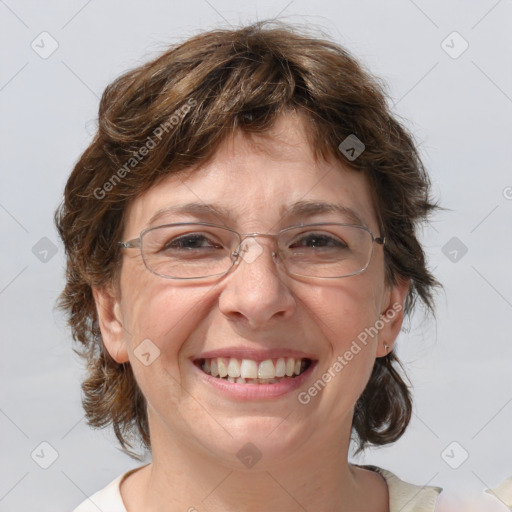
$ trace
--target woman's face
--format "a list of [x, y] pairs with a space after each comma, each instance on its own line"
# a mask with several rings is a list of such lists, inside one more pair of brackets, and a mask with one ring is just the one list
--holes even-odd
[[[139, 386], [146, 397], [153, 444], [178, 441], [197, 453], [212, 455], [230, 465], [241, 467], [236, 453], [250, 441], [270, 465], [275, 458], [292, 457], [300, 448], [325, 446], [327, 440], [348, 442], [354, 406], [369, 378], [376, 357], [384, 355], [384, 343], [391, 347], [402, 322], [399, 310], [407, 287], [391, 288], [385, 285], [382, 246], [375, 244], [369, 267], [359, 275], [338, 279], [309, 279], [288, 276], [272, 259], [272, 239], [262, 236], [255, 239], [263, 251], [254, 258], [244, 259], [225, 276], [193, 281], [183, 281], [161, 278], [147, 270], [138, 249], [124, 250], [120, 282], [120, 297], [110, 299], [106, 290], [95, 290], [104, 342], [117, 362], [130, 361]], [[360, 173], [341, 167], [339, 163], [316, 162], [303, 133], [300, 119], [290, 115], [281, 117], [272, 130], [272, 137], [247, 139], [242, 133], [225, 142], [207, 165], [184, 176], [170, 176], [137, 198], [127, 211], [124, 240], [136, 239], [146, 227], [176, 222], [209, 222], [225, 225], [242, 233], [275, 233], [285, 227], [302, 223], [332, 222], [353, 223], [353, 219], [339, 212], [292, 216], [283, 215], [297, 202], [331, 203], [352, 210], [375, 236], [380, 235], [366, 178]], [[228, 364], [231, 356], [253, 371], [263, 361], [286, 366], [290, 358], [313, 360], [302, 376], [280, 378], [277, 383], [234, 383], [206, 374], [199, 366], [204, 359]], [[149, 222], [156, 212], [187, 203], [209, 205], [230, 215], [226, 218], [220, 213], [162, 213], [155, 222]], [[384, 315], [388, 321], [378, 323], [379, 335], [361, 335]]]

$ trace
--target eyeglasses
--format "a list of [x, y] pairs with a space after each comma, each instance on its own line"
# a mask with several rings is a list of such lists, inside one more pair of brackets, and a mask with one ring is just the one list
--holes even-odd
[[168, 224], [146, 229], [141, 232], [139, 238], [119, 243], [123, 249], [139, 248], [145, 265], [149, 271], [163, 278], [174, 279], [197, 279], [224, 275], [242, 259], [249, 263], [256, 259], [264, 249], [254, 240], [252, 245], [248, 240], [258, 236], [273, 238], [277, 243], [277, 250], [272, 251], [272, 257], [276, 263], [282, 264], [288, 274], [298, 276], [320, 278], [339, 278], [357, 275], [366, 269], [371, 259], [374, 242], [383, 245], [386, 237], [376, 238], [366, 227], [339, 223], [320, 223], [287, 227], [274, 234], [253, 233], [241, 234], [227, 227], [203, 222], [195, 223], [187, 223]]

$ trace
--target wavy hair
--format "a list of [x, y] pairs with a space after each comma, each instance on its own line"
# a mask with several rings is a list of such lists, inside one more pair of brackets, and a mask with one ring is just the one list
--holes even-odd
[[[112, 359], [102, 341], [92, 287], [117, 282], [120, 257], [119, 247], [127, 205], [162, 178], [209, 161], [222, 141], [236, 131], [265, 134], [280, 114], [292, 111], [302, 116], [315, 158], [334, 159], [358, 172], [364, 172], [369, 181], [381, 233], [386, 235], [384, 254], [387, 283], [394, 284], [400, 279], [411, 280], [404, 307], [406, 316], [412, 312], [418, 299], [433, 313], [433, 292], [438, 283], [428, 269], [416, 230], [437, 206], [431, 201], [429, 180], [412, 136], [390, 111], [385, 85], [346, 50], [326, 37], [314, 37], [295, 27], [273, 22], [259, 22], [242, 28], [204, 32], [173, 46], [153, 60], [127, 72], [108, 85], [101, 98], [97, 133], [74, 167], [65, 187], [64, 198], [54, 217], [67, 254], [66, 283], [57, 305], [66, 312], [78, 352], [87, 362], [87, 375], [82, 385], [84, 408], [88, 424], [98, 428], [111, 424], [122, 448], [128, 453], [134, 439], [150, 450], [151, 446], [145, 399], [138, 386], [129, 363], [119, 364]], [[370, 444], [381, 445], [395, 441], [403, 434], [410, 420], [412, 407], [411, 391], [395, 353], [376, 359], [370, 380], [355, 406], [352, 429], [360, 451]], [[360, 157], [350, 162], [337, 147], [348, 135], [356, 135], [366, 146]]]

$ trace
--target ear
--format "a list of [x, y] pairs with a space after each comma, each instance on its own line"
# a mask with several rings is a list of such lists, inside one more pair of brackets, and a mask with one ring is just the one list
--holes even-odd
[[404, 307], [405, 299], [409, 290], [411, 280], [402, 278], [398, 276], [396, 285], [392, 285], [388, 288], [387, 297], [384, 302], [384, 307], [380, 317], [381, 322], [385, 325], [379, 331], [379, 339], [376, 357], [383, 357], [390, 353], [398, 336], [403, 322], [404, 314]]
[[92, 291], [96, 306], [102, 338], [104, 344], [111, 357], [118, 363], [123, 363], [129, 361], [128, 352], [126, 347], [125, 332], [122, 321], [120, 299], [114, 291], [111, 286], [103, 286], [101, 287], [93, 287]]

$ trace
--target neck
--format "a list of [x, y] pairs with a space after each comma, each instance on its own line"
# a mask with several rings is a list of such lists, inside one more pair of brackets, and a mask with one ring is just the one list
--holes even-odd
[[142, 470], [131, 490], [125, 489], [123, 496], [129, 512], [135, 510], [166, 512], [184, 511], [197, 512], [204, 510], [211, 512], [259, 512], [266, 509], [293, 512], [312, 510], [316, 512], [353, 512], [367, 510], [387, 512], [387, 485], [379, 475], [350, 465], [347, 460], [350, 429], [336, 434], [330, 441], [323, 436], [314, 434], [299, 449], [282, 457], [263, 457], [250, 468], [239, 469], [242, 465], [211, 455], [186, 441], [169, 438], [156, 422], [151, 430], [153, 462]]

